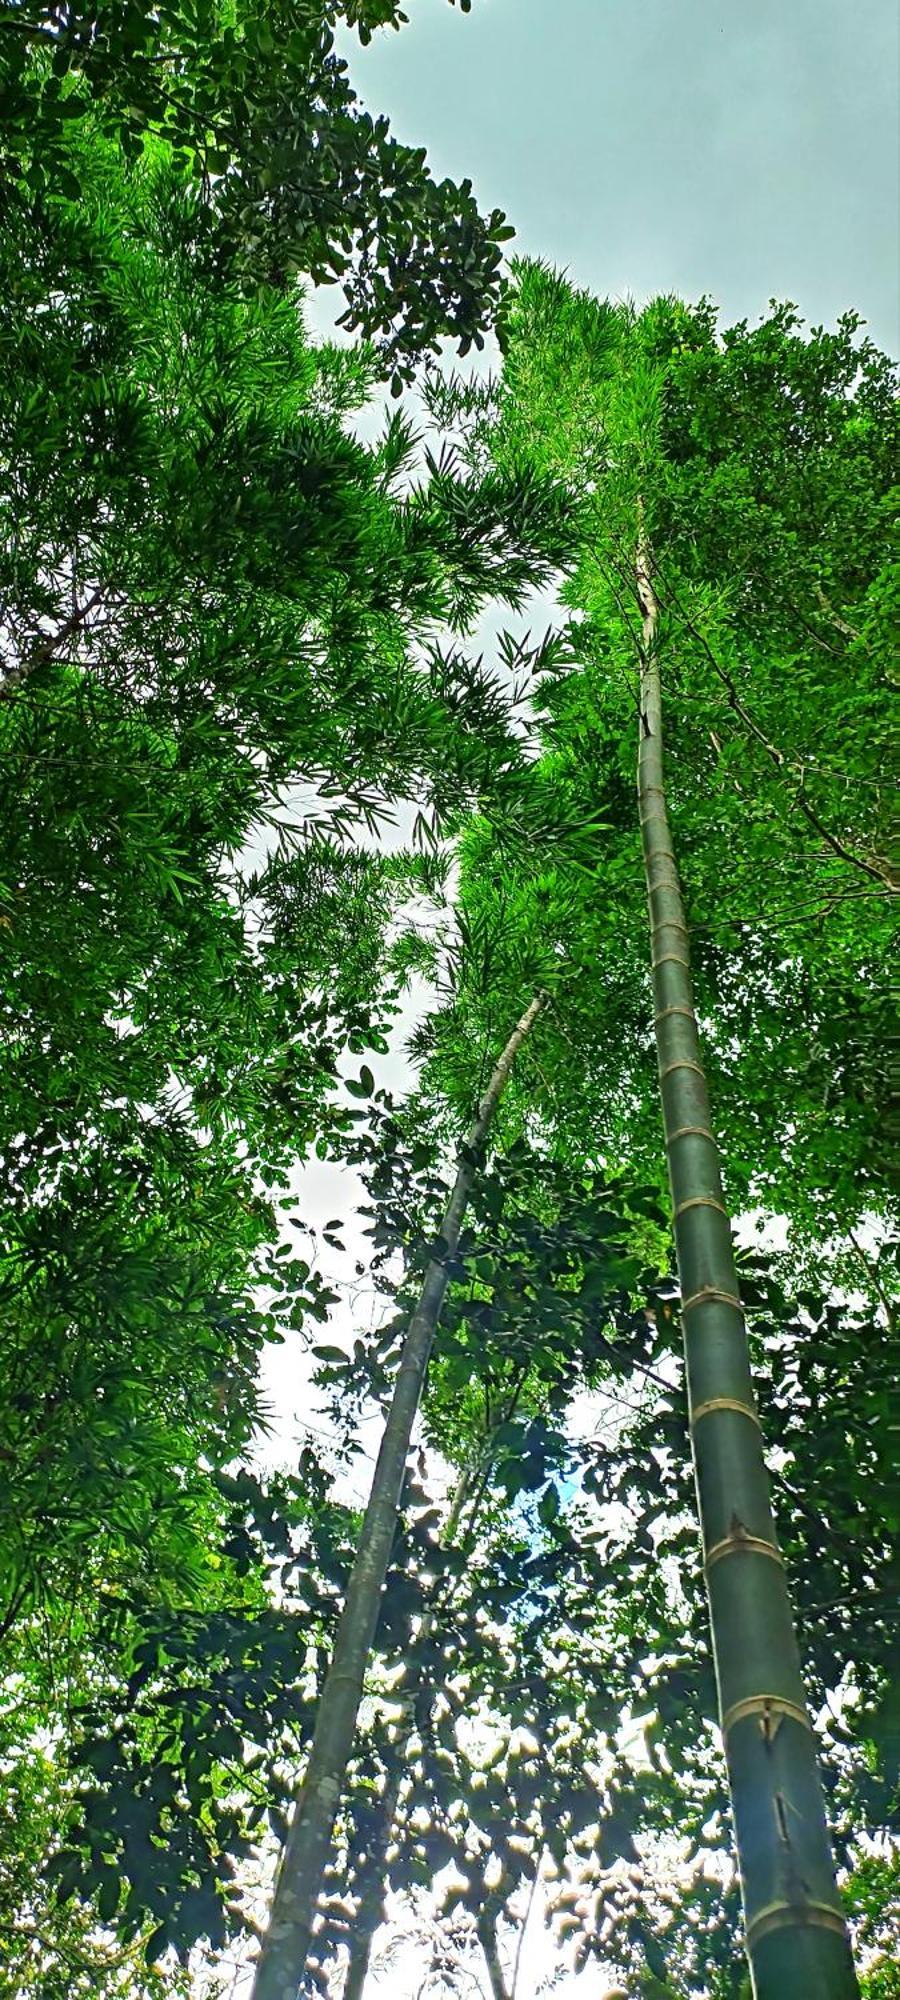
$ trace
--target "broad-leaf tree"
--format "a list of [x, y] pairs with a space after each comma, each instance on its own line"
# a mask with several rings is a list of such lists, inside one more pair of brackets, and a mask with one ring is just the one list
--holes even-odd
[[14, 220], [51, 214], [60, 197], [76, 201], [88, 193], [84, 151], [72, 143], [73, 128], [111, 137], [129, 161], [155, 136], [180, 160], [193, 197], [196, 249], [212, 273], [252, 291], [282, 288], [297, 275], [344, 285], [345, 324], [374, 339], [398, 392], [421, 358], [451, 335], [462, 353], [483, 342], [502, 295], [502, 245], [513, 233], [500, 210], [481, 216], [469, 182], [434, 181], [423, 149], [399, 143], [385, 120], [363, 110], [335, 47], [336, 26], [355, 28], [365, 43], [379, 27], [398, 27], [406, 18], [396, 0], [193, 0], [187, 6], [164, 0], [149, 10], [138, 0], [87, 0], [87, 4], [13, 0], [0, 13], [0, 190]]

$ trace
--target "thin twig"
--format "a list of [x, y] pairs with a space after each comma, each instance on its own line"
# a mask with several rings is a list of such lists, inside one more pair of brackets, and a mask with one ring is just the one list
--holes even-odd
[[72, 634], [83, 626], [90, 613], [101, 600], [104, 594], [104, 586], [99, 586], [82, 606], [77, 607], [56, 633], [47, 636], [34, 650], [30, 657], [9, 671], [0, 682], [0, 697], [5, 696], [30, 677], [35, 670], [55, 657], [59, 649]]

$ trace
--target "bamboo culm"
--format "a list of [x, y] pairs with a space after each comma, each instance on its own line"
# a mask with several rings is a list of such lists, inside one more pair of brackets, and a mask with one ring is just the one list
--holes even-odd
[[638, 796], [650, 918], [655, 1031], [681, 1293], [690, 1424], [717, 1682], [743, 1896], [747, 1951], [757, 2000], [857, 2000], [858, 1989], [834, 1874], [814, 1737], [806, 1706], [784, 1565], [777, 1543], [751, 1377], [749, 1353], [692, 994], [688, 931], [669, 822], [664, 780], [658, 605], [642, 511], [635, 573], [642, 623]]
[[[416, 1727], [416, 1707], [424, 1685], [423, 1656], [435, 1629], [439, 1615], [445, 1614], [452, 1601], [452, 1587], [449, 1595], [443, 1591], [438, 1602], [434, 1596], [421, 1620], [408, 1679], [397, 1692], [403, 1711], [398, 1741], [369, 1837], [367, 1860], [368, 1883], [356, 1915], [342, 2000], [362, 2000], [375, 1932], [380, 1921], [387, 1884], [387, 1854], [394, 1830], [410, 1743]], [[523, 1369], [499, 1415], [479, 1462], [461, 1474], [441, 1537], [442, 1549], [454, 1548], [461, 1519], [471, 1499], [473, 1503], [466, 1530], [466, 1542], [471, 1538], [477, 1513], [486, 1488], [496, 1429], [513, 1417], [526, 1373]]]
[[348, 1759], [352, 1747], [368, 1658], [372, 1647], [395, 1530], [410, 1441], [448, 1281], [448, 1264], [456, 1252], [477, 1164], [518, 1051], [529, 1034], [546, 998], [542, 993], [535, 997], [512, 1033], [495, 1068], [459, 1158], [457, 1174], [439, 1232], [441, 1248], [427, 1268], [419, 1301], [410, 1319], [334, 1649], [320, 1701], [306, 1775], [277, 1876], [272, 1909], [255, 1976], [251, 2000], [296, 2000], [303, 1991], [319, 1891], [328, 1857]]
[[496, 1926], [496, 1912], [486, 1907], [479, 1915], [476, 1926], [479, 1941], [487, 1970], [492, 2000], [510, 2000], [506, 1978], [499, 1953]]
[[[369, 1837], [368, 1864], [370, 1880], [356, 1916], [342, 2000], [361, 2000], [368, 1973], [374, 1934], [380, 1920], [386, 1886], [387, 1856], [396, 1820], [410, 1740], [414, 1730], [416, 1703], [423, 1684], [421, 1654], [430, 1641], [436, 1624], [437, 1610], [433, 1603], [424, 1613], [416, 1639], [416, 1652], [408, 1682], [397, 1691], [403, 1707], [400, 1736]], [[441, 1537], [441, 1547], [453, 1547], [459, 1523], [473, 1488], [475, 1472], [468, 1471], [461, 1474]]]

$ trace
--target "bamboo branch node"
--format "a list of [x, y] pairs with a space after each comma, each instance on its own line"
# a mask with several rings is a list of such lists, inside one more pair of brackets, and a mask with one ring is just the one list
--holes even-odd
[[660, 1082], [667, 1076], [675, 1071], [682, 1069], [693, 1071], [705, 1079], [705, 1074], [701, 1065], [696, 1062], [686, 1059], [681, 1059], [668, 1063], [659, 1069]]
[[[720, 1725], [723, 1740], [735, 1723], [755, 1715], [763, 1716], [764, 1724], [769, 1717], [788, 1717], [812, 1732], [812, 1725], [806, 1710], [798, 1704], [777, 1695], [761, 1694], [756, 1696], [748, 1697], [730, 1706], [723, 1714]], [[775, 1729], [765, 1731], [769, 1735], [774, 1737]]]
[[694, 1125], [687, 1125], [678, 1128], [668, 1135], [666, 1139], [666, 1145], [670, 1146], [677, 1140], [687, 1136], [701, 1136], [715, 1146], [717, 1142], [713, 1133], [707, 1128]]
[[671, 1015], [680, 1015], [693, 1021], [697, 1018], [692, 1007], [678, 1004], [671, 1004], [654, 1014], [654, 1025]]

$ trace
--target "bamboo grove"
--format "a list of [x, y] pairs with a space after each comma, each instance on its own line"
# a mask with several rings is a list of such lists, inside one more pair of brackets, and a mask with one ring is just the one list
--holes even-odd
[[[511, 230], [359, 104], [334, 37], [404, 25], [394, 0], [122, 5], [7, 8], [0, 24], [0, 313], [3, 1163], [0, 1580], [0, 1993], [24, 2000], [363, 1997], [423, 1966], [434, 1991], [520, 2000], [536, 1934], [555, 1965], [636, 2000], [895, 2000], [899, 1873], [896, 1115], [891, 1106], [891, 662], [897, 627], [895, 371], [853, 316], [810, 330], [789, 305], [727, 328], [709, 303], [610, 304], [535, 259], [501, 262]], [[309, 1398], [310, 1428], [278, 1454], [261, 1374], [277, 1350]], [[312, 339], [305, 299], [326, 278], [344, 289], [343, 344]], [[438, 360], [496, 335], [501, 363], [489, 377]], [[411, 1007], [415, 1086], [400, 1098], [386, 1084]], [[473, 634], [496, 607], [518, 623], [484, 660]], [[341, 1217], [313, 1226], [315, 1177], [340, 1188]], [[535, 590], [557, 605], [544, 638], [522, 629]]]

